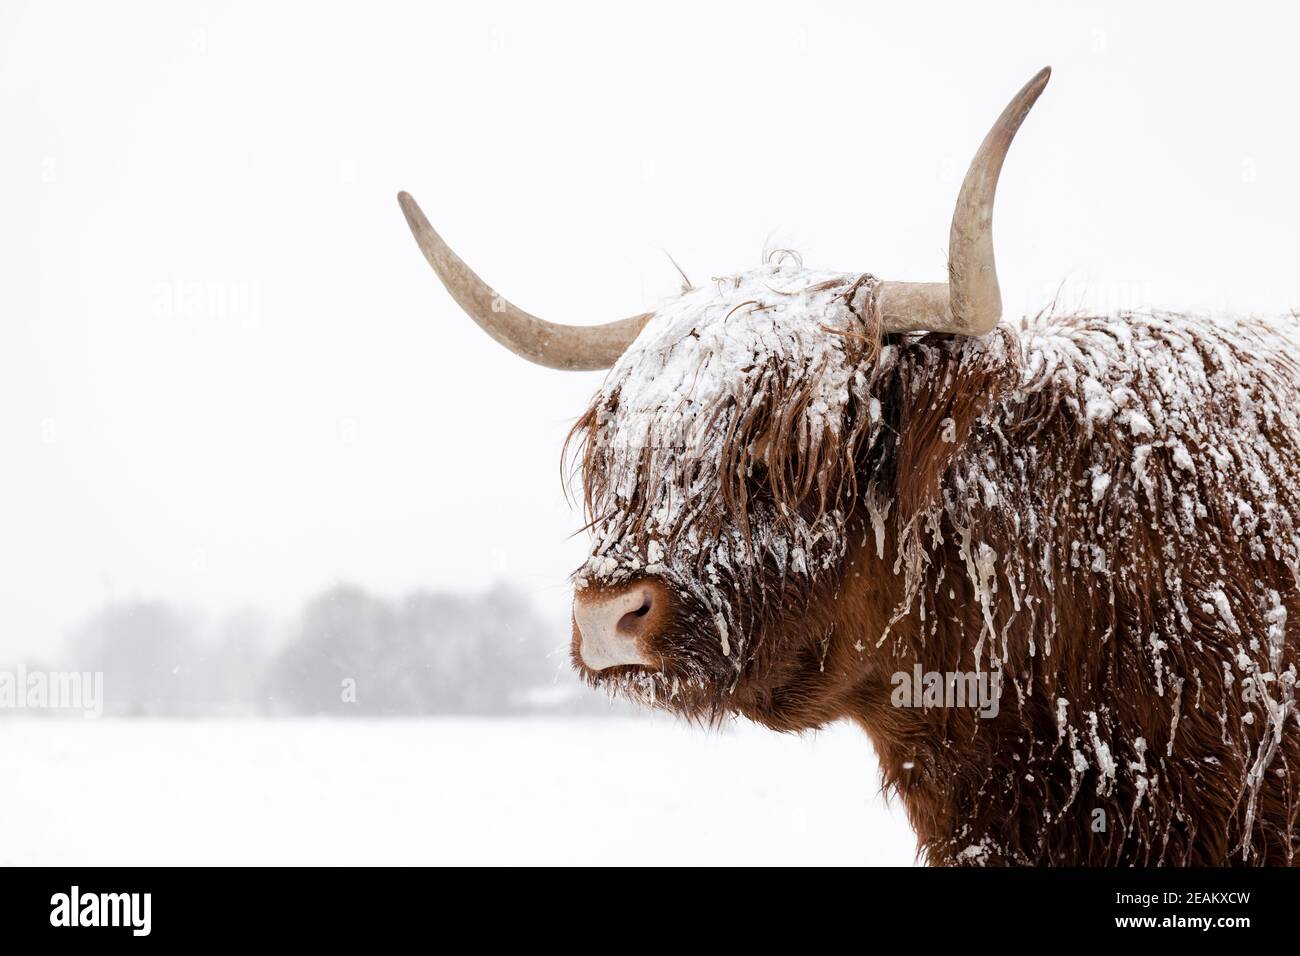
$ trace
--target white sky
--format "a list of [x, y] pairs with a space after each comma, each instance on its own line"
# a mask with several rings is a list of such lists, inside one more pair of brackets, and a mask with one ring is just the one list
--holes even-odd
[[651, 3], [621, 9], [523, 4], [358, 4], [350, 14], [320, 5], [167, 2], [132, 6], [5, 2], [0, 12], [0, 577], [0, 660], [46, 648], [108, 597], [155, 596], [214, 611], [248, 603], [288, 614], [311, 592], [343, 578], [387, 594], [414, 587], [481, 587], [500, 577], [518, 581], [557, 614], [567, 602], [565, 578], [584, 552], [558, 484], [560, 442], [600, 375], [550, 373], [507, 354], [460, 314], [421, 259], [393, 198], [410, 189], [443, 234], [487, 280], [527, 310], [581, 324], [639, 313], [678, 286], [666, 249], [695, 280], [755, 266], [764, 247], [795, 246], [809, 265], [919, 280], [943, 278], [948, 218], [966, 162], [1005, 101], [1043, 64], [1055, 75], [1012, 150], [999, 195], [995, 233], [1007, 312], [1036, 311], [1066, 282], [1065, 302], [1104, 309], [1144, 305], [1278, 313], [1300, 305], [1296, 226], [1300, 219], [1297, 16], [1292, 6], [1088, 4], [974, 4]]

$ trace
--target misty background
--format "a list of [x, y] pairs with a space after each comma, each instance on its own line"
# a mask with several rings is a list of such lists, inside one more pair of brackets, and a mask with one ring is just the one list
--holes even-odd
[[[107, 605], [74, 628], [56, 656], [22, 660], [26, 671], [70, 670], [103, 673], [103, 714], [135, 717], [376, 716], [636, 713], [632, 709], [585, 690], [572, 675], [567, 644], [556, 646], [557, 631], [518, 590], [499, 584], [477, 595], [416, 591], [389, 600], [352, 585], [337, 585], [311, 597], [289, 625], [278, 625], [261, 611], [242, 609], [214, 618], [159, 600], [118, 601]], [[0, 715], [44, 716], [50, 711], [0, 709]]]
[[[1266, 4], [861, 4], [370, 4], [352, 7], [206, 2], [136, 2], [127, 7], [7, 1], [0, 9], [0, 308], [0, 664], [103, 670], [112, 714], [474, 713], [610, 707], [577, 684], [568, 665], [568, 573], [585, 556], [580, 517], [560, 491], [559, 447], [601, 374], [545, 371], [506, 353], [463, 316], [422, 261], [393, 197], [409, 189], [448, 241], [490, 282], [523, 307], [563, 322], [592, 323], [644, 311], [679, 285], [670, 254], [695, 281], [752, 267], [770, 246], [798, 248], [807, 264], [924, 281], [943, 277], [950, 210], [968, 159], [1004, 102], [1045, 63], [1055, 76], [1010, 153], [998, 195], [996, 241], [1007, 314], [1033, 313], [1055, 298], [1067, 308], [1159, 307], [1280, 313], [1300, 304], [1295, 255], [1300, 202], [1295, 8]], [[341, 681], [357, 680], [356, 704], [339, 702]]]

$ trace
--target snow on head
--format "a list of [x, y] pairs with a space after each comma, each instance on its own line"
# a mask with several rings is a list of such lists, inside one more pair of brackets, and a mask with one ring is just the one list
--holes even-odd
[[[878, 283], [872, 276], [810, 271], [789, 254], [758, 269], [691, 289], [662, 305], [612, 370], [573, 434], [580, 440], [583, 483], [593, 531], [591, 556], [574, 578], [578, 589], [618, 584], [640, 575], [656, 575], [670, 585], [685, 608], [677, 619], [681, 629], [709, 635], [727, 673], [740, 674], [764, 617], [811, 600], [811, 587], [837, 565], [847, 547], [847, 522], [856, 492], [855, 451], [881, 424], [880, 406], [870, 395], [870, 372], [877, 367], [879, 340], [873, 298]], [[696, 662], [703, 645], [683, 639], [682, 654]]]
[[578, 429], [586, 443], [583, 465], [591, 511], [596, 518], [592, 556], [579, 576], [612, 583], [646, 569], [689, 571], [693, 576], [770, 561], [783, 573], [811, 576], [842, 550], [843, 515], [839, 495], [852, 475], [844, 453], [864, 435], [879, 407], [871, 403], [862, 361], [877, 341], [865, 318], [876, 282], [871, 276], [808, 271], [790, 258], [691, 290], [663, 304], [613, 369]]

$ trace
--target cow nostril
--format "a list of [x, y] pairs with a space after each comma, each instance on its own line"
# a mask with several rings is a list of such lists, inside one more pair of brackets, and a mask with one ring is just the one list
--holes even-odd
[[624, 614], [618, 622], [617, 629], [621, 632], [634, 635], [639, 634], [645, 627], [644, 620], [651, 610], [653, 605], [652, 594], [648, 591], [642, 592], [640, 606], [635, 609]]

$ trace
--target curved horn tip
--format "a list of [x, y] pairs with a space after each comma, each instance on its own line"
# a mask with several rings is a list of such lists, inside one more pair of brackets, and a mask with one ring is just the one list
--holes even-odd
[[1029, 95], [1031, 102], [1035, 101], [1045, 88], [1052, 74], [1052, 69], [1050, 65], [1044, 67], [1033, 76], [1025, 86], [1024, 93]]
[[409, 222], [416, 218], [422, 218], [423, 214], [418, 204], [412, 195], [405, 191], [399, 191], [397, 195], [397, 200], [400, 207]]
[[573, 326], [547, 322], [522, 310], [500, 296], [467, 266], [436, 233], [413, 197], [402, 190], [397, 198], [408, 225], [427, 261], [451, 296], [473, 321], [509, 350], [534, 363], [561, 370], [597, 370], [610, 368], [638, 335], [649, 315], [640, 315], [595, 326]]
[[1013, 98], [1008, 107], [1008, 111], [1014, 111], [1018, 119], [1022, 119], [1033, 106], [1045, 88], [1051, 76], [1052, 70], [1051, 66], [1046, 66], [1036, 73], [1021, 89]]

